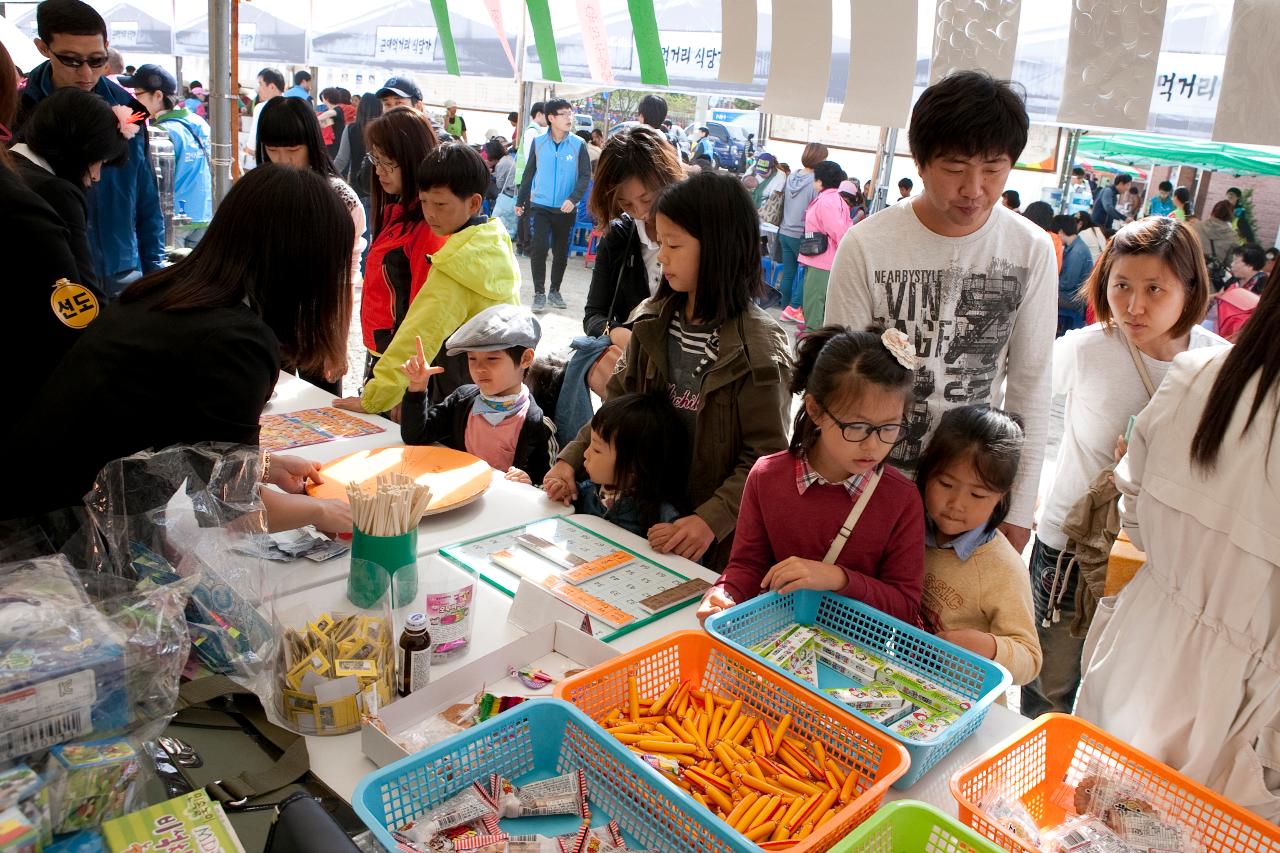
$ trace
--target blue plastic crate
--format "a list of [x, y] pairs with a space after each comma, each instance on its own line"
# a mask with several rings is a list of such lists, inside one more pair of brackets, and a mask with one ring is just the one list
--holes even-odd
[[[353, 795], [354, 810], [386, 849], [397, 849], [387, 827], [398, 826], [458, 793], [471, 783], [496, 771], [519, 785], [579, 769], [586, 771], [593, 826], [616, 820], [631, 846], [667, 851], [681, 851], [750, 853], [758, 848], [705, 819], [705, 813], [693, 799], [671, 786], [658, 787], [650, 780], [639, 759], [574, 706], [558, 699], [538, 699], [522, 704], [434, 746], [371, 773], [359, 782]], [[503, 821], [504, 827], [520, 833], [564, 834], [572, 832], [581, 824], [578, 818], [568, 815]]]
[[[900, 737], [887, 727], [859, 715], [859, 719], [891, 736], [906, 748], [910, 756], [910, 770], [892, 786], [906, 790], [982, 724], [991, 703], [1006, 690], [1011, 682], [1010, 674], [999, 665], [857, 601], [828, 592], [803, 591], [781, 595], [769, 592], [708, 618], [705, 630], [744, 652], [792, 623], [819, 627], [941, 685], [971, 701], [971, 707], [933, 741], [921, 743]], [[757, 656], [760, 661], [811, 691], [815, 689], [791, 673]], [[855, 682], [837, 675], [831, 686], [848, 686]], [[824, 667], [819, 667], [827, 677], [834, 675]], [[824, 700], [837, 702], [827, 694], [820, 694]]]

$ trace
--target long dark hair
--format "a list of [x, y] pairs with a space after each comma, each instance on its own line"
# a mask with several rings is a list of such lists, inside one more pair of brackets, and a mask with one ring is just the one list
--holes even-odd
[[[9, 53], [2, 43], [0, 46], [0, 126], [11, 132], [20, 99], [17, 87], [17, 69]], [[7, 146], [0, 144], [0, 165], [6, 165], [10, 162]]]
[[[900, 364], [882, 341], [883, 328], [871, 327], [866, 331], [854, 331], [846, 327], [831, 325], [808, 333], [799, 344], [791, 380], [790, 393], [810, 396], [820, 407], [829, 410], [838, 406], [841, 401], [857, 396], [868, 383], [902, 393], [905, 411], [914, 399], [914, 372]], [[819, 429], [802, 404], [796, 414], [790, 448], [792, 453], [808, 452], [817, 440]]]
[[[1280, 294], [1280, 277], [1274, 269], [1262, 291], [1260, 301], [1241, 330], [1213, 385], [1192, 442], [1191, 452], [1193, 464], [1206, 473], [1213, 472], [1222, 443], [1228, 439], [1227, 432], [1238, 406], [1242, 405], [1245, 388], [1254, 376], [1258, 373], [1258, 385], [1241, 434], [1247, 432], [1253, 424], [1269, 394], [1280, 382]], [[1280, 416], [1280, 406], [1276, 407], [1271, 426], [1273, 436]], [[1269, 438], [1267, 454], [1268, 465], [1272, 445]]]
[[[245, 301], [276, 334], [285, 361], [303, 371], [318, 372], [337, 369], [346, 363], [346, 346], [351, 314], [350, 263], [355, 226], [344, 203], [326, 178], [308, 171], [268, 164], [258, 167], [236, 182], [218, 209], [203, 239], [186, 259], [148, 275], [125, 290], [120, 298], [127, 304], [157, 293], [156, 309], [178, 311], [232, 306]], [[298, 228], [297, 211], [306, 211], [308, 228]], [[254, 245], [270, 248], [262, 251], [245, 250]], [[327, 239], [316, 241], [315, 234], [325, 235]]]
[[[754, 298], [760, 295], [763, 286], [760, 254], [759, 217], [748, 192], [735, 176], [706, 172], [667, 186], [656, 202], [656, 212], [671, 220], [699, 242], [700, 255], [697, 286], [694, 298], [694, 311], [700, 323], [719, 325], [734, 320], [748, 310]], [[663, 298], [675, 293], [663, 278], [657, 296]]]
[[98, 95], [73, 88], [63, 88], [55, 91], [41, 102], [24, 125], [18, 138], [48, 162], [55, 175], [82, 190], [85, 175], [90, 165], [102, 161], [111, 165], [123, 162], [128, 155], [128, 143], [121, 134], [119, 120], [109, 104]]
[[417, 173], [419, 165], [439, 143], [431, 124], [422, 114], [408, 107], [395, 107], [369, 123], [365, 131], [365, 143], [366, 151], [376, 147], [398, 165], [400, 174], [400, 192], [391, 196], [384, 192], [380, 182], [371, 170], [370, 187], [371, 235], [378, 235], [384, 225], [384, 207], [397, 200], [403, 208], [402, 222], [404, 227], [423, 220], [417, 189]]
[[615, 452], [614, 483], [604, 484], [635, 500], [640, 514], [640, 527], [645, 530], [659, 521], [662, 504], [669, 503], [681, 511], [685, 510], [690, 453], [688, 436], [666, 391], [655, 391], [648, 393], [629, 393], [614, 398], [603, 404], [591, 419], [591, 430], [613, 446]]
[[1007, 412], [982, 405], [968, 405], [946, 411], [918, 462], [916, 482], [923, 499], [931, 476], [944, 470], [957, 460], [968, 460], [986, 488], [1002, 495], [986, 525], [986, 532], [994, 531], [1006, 518], [1011, 502], [1011, 492], [1017, 475], [1024, 436], [1020, 420]]
[[308, 102], [299, 98], [277, 97], [267, 102], [258, 120], [257, 133], [256, 161], [260, 164], [271, 163], [270, 158], [266, 150], [267, 146], [276, 147], [305, 146], [307, 150], [309, 167], [312, 171], [325, 176], [337, 176], [337, 172], [327, 151], [316, 114]]

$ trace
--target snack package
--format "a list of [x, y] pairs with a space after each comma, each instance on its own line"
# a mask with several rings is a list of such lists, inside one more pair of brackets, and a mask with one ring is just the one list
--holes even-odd
[[103, 822], [132, 811], [141, 792], [142, 768], [138, 753], [128, 741], [121, 739], [109, 739], [100, 741], [59, 745], [52, 750], [49, 768], [54, 832], [67, 833], [98, 826]]
[[887, 665], [880, 670], [878, 680], [893, 687], [905, 698], [920, 706], [926, 706], [941, 714], [950, 714], [953, 718], [958, 717], [972, 707], [972, 701], [936, 683], [903, 669], [896, 665]]
[[516, 787], [495, 773], [490, 775], [488, 786], [482, 786], [477, 782], [477, 788], [483, 788], [494, 812], [503, 818], [537, 817], [555, 815], [577, 815], [585, 820], [590, 818], [585, 771], [578, 770], [558, 776]]
[[750, 647], [750, 651], [762, 657], [766, 657], [770, 654], [793, 632], [801, 627], [798, 623], [793, 623], [775, 632], [760, 642]]
[[789, 633], [765, 658], [769, 662], [785, 667], [794, 655], [804, 648], [817, 633], [816, 629], [800, 626]]
[[109, 849], [115, 853], [163, 853], [167, 851], [184, 849], [183, 845], [195, 843], [200, 853], [245, 853], [220, 804], [214, 802], [202, 788], [104, 823], [102, 829]]
[[803, 646], [791, 656], [787, 664], [786, 668], [798, 677], [817, 688], [819, 684], [817, 658], [814, 645], [811, 641]]
[[486, 816], [494, 815], [494, 808], [488, 793], [478, 783], [471, 786], [437, 806], [418, 815], [410, 822], [398, 828], [398, 832], [415, 844], [430, 844], [442, 831], [478, 820]]
[[37, 829], [42, 846], [51, 845], [53, 832], [48, 790], [43, 779], [25, 764], [20, 764], [0, 772], [0, 812], [15, 808]]
[[1134, 783], [1115, 778], [1113, 771], [1095, 761], [1076, 788], [1073, 799], [1076, 810], [1081, 814], [1097, 817], [1136, 853], [1151, 851], [1175, 853], [1200, 853], [1202, 846], [1193, 840], [1186, 827], [1166, 817], [1162, 811], [1152, 804], [1150, 796]]
[[864, 684], [876, 682], [879, 671], [888, 664], [885, 659], [860, 646], [825, 632], [819, 631], [814, 638], [820, 662], [839, 672]]
[[896, 710], [910, 703], [893, 687], [885, 685], [873, 685], [868, 687], [854, 688], [835, 688], [822, 691], [857, 710]]
[[1042, 849], [1047, 853], [1132, 853], [1131, 848], [1126, 844], [1099, 819], [1090, 815], [1078, 815], [1060, 826], [1046, 831], [1042, 836]]
[[980, 807], [989, 819], [1019, 840], [1033, 847], [1040, 847], [1041, 839], [1037, 825], [1020, 799], [997, 787], [987, 790], [980, 801]]
[[865, 718], [889, 727], [901, 720], [913, 714], [918, 710], [915, 705], [908, 703], [896, 709], [881, 708], [877, 709], [858, 709], [857, 713]]

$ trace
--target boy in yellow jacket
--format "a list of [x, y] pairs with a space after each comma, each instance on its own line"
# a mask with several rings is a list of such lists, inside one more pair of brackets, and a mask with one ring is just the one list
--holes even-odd
[[431, 400], [441, 399], [469, 380], [464, 363], [452, 371], [442, 349], [445, 340], [459, 327], [486, 308], [499, 304], [519, 305], [520, 273], [505, 226], [480, 214], [483, 195], [490, 182], [489, 169], [479, 155], [466, 144], [443, 144], [428, 154], [418, 172], [418, 187], [424, 218], [435, 233], [449, 236], [444, 246], [432, 256], [430, 273], [392, 340], [376, 364], [361, 396], [334, 400], [335, 407], [378, 414], [392, 409], [402, 401], [408, 383], [400, 366], [417, 351], [416, 337], [421, 339], [424, 352], [437, 354], [432, 363], [447, 369], [431, 379]]

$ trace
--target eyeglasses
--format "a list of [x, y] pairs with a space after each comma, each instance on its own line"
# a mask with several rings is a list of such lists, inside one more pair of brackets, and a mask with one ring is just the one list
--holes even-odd
[[873, 434], [883, 443], [890, 445], [895, 445], [905, 437], [905, 425], [900, 423], [877, 426], [867, 423], [860, 422], [844, 423], [835, 418], [826, 407], [822, 406], [822, 410], [840, 427], [842, 436], [846, 442], [855, 443], [864, 441]]
[[104, 66], [108, 63], [109, 59], [108, 55], [100, 54], [94, 55], [87, 58], [82, 58], [71, 55], [54, 53], [53, 55], [63, 66], [74, 69], [77, 69], [86, 64], [93, 69], [97, 69]]
[[365, 159], [375, 170], [392, 171], [398, 169], [398, 164], [391, 160], [379, 158], [372, 154], [366, 154]]

